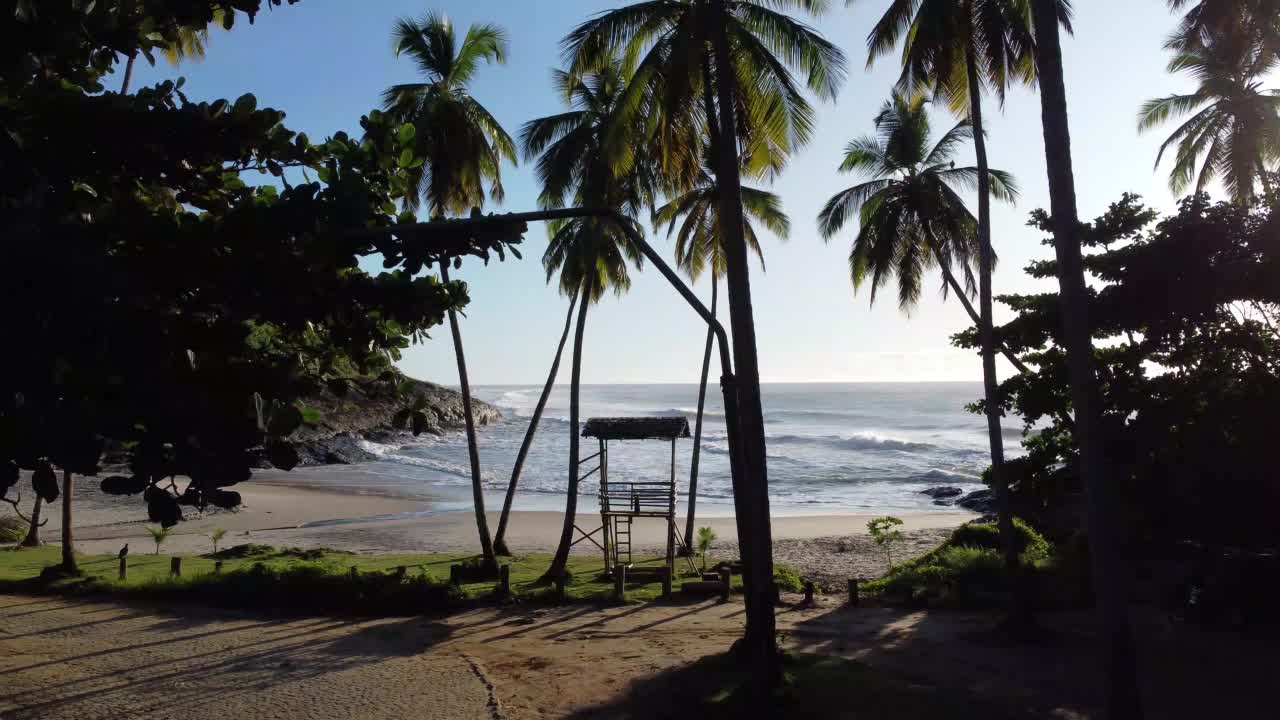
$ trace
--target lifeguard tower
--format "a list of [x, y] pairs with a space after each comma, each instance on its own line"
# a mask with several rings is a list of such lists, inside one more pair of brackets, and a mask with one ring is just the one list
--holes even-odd
[[[599, 497], [602, 526], [586, 536], [604, 552], [605, 573], [612, 574], [615, 568], [630, 569], [634, 561], [632, 554], [632, 525], [639, 518], [663, 519], [667, 524], [666, 565], [669, 577], [673, 577], [677, 544], [682, 544], [675, 520], [676, 490], [675, 463], [677, 440], [691, 437], [686, 417], [653, 417], [591, 418], [585, 424], [581, 435], [598, 439], [599, 452], [581, 460], [580, 465], [598, 458], [598, 465], [581, 477], [599, 472]], [[669, 441], [671, 450], [670, 475], [664, 480], [611, 482], [609, 478], [609, 441], [650, 440]], [[590, 537], [602, 532], [602, 543], [597, 543]]]

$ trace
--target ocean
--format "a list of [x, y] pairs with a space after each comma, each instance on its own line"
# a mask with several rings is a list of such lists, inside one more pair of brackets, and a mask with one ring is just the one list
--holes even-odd
[[[903, 513], [942, 510], [919, 491], [937, 485], [955, 485], [967, 491], [982, 488], [979, 476], [989, 460], [984, 418], [967, 412], [963, 406], [981, 396], [981, 383], [933, 383], [767, 384], [763, 385], [771, 508], [777, 516], [885, 512]], [[457, 494], [471, 483], [465, 435], [459, 431], [442, 437], [424, 436], [398, 446], [364, 443], [392, 472], [378, 474], [398, 492]], [[568, 385], [554, 388], [521, 477], [516, 510], [562, 509], [567, 478], [569, 424]], [[504, 421], [477, 430], [489, 510], [496, 511], [542, 386], [477, 386], [474, 395], [502, 409]], [[588, 385], [581, 388], [582, 420], [599, 416], [686, 415], [693, 429], [698, 385], [661, 384], [657, 385]], [[732, 501], [722, 397], [714, 380], [708, 387], [699, 474], [698, 513], [703, 516], [731, 515]], [[670, 472], [670, 446], [661, 440], [610, 443], [610, 481], [664, 480]], [[692, 439], [678, 442], [676, 465], [679, 493], [687, 494]], [[1019, 454], [1020, 423], [1005, 426], [1006, 453]], [[597, 488], [594, 476], [583, 482], [580, 499], [591, 508]], [[595, 452], [596, 441], [583, 442], [583, 456]]]

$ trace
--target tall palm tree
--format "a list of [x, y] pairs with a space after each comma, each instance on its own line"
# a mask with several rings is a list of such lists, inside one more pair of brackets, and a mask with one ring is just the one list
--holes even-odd
[[[628, 123], [633, 133], [641, 132], [640, 119], [620, 113], [620, 101], [627, 85], [627, 74], [622, 63], [614, 59], [583, 75], [556, 70], [552, 75], [558, 93], [571, 108], [568, 112], [533, 120], [521, 131], [525, 157], [538, 157], [536, 169], [542, 188], [538, 202], [545, 208], [563, 207], [569, 200], [580, 206], [612, 207], [632, 216], [652, 198], [652, 174], [645, 159], [624, 147], [607, 142], [618, 123]], [[570, 383], [570, 443], [566, 509], [559, 545], [544, 579], [553, 580], [563, 576], [573, 539], [579, 484], [579, 432], [581, 357], [588, 309], [610, 290], [621, 296], [630, 286], [629, 263], [641, 267], [644, 258], [625, 230], [612, 218], [590, 217], [548, 222], [550, 241], [542, 259], [549, 281], [558, 277], [560, 293], [579, 297]]]
[[1248, 33], [1228, 31], [1203, 37], [1201, 41], [1179, 52], [1168, 64], [1169, 72], [1187, 72], [1199, 83], [1191, 94], [1175, 94], [1145, 102], [1139, 114], [1139, 131], [1146, 131], [1175, 118], [1191, 115], [1162, 143], [1156, 161], [1157, 168], [1167, 150], [1177, 145], [1176, 157], [1168, 185], [1177, 194], [1193, 185], [1198, 195], [1214, 180], [1219, 178], [1236, 203], [1248, 204], [1259, 180], [1268, 195], [1274, 192], [1268, 175], [1270, 166], [1280, 160], [1280, 91], [1262, 89], [1263, 78], [1280, 65], [1280, 55], [1263, 51]]
[[[177, 67], [185, 60], [201, 61], [205, 58], [210, 37], [209, 28], [180, 27], [178, 31], [177, 42], [165, 47], [162, 54], [171, 66]], [[128, 93], [134, 66], [136, 59], [136, 54], [127, 58], [121, 86], [120, 95]], [[222, 9], [215, 9], [212, 24], [221, 25], [223, 14]]]
[[[740, 152], [767, 143], [783, 154], [807, 141], [812, 128], [812, 110], [790, 70], [800, 69], [810, 89], [823, 98], [834, 98], [844, 75], [844, 54], [815, 31], [784, 12], [796, 8], [817, 16], [827, 8], [824, 0], [661, 0], [638, 3], [602, 13], [573, 30], [563, 41], [574, 68], [594, 67], [618, 48], [637, 69], [627, 106], [636, 112], [654, 109], [661, 141], [697, 115], [701, 103], [707, 128], [717, 128], [715, 170], [726, 253], [726, 276], [736, 372], [726, 396], [736, 404], [736, 418], [727, 418], [730, 435], [737, 434], [741, 451], [734, 493], [747, 603], [747, 641], [760, 689], [772, 686], [780, 679], [773, 612], [772, 551], [764, 428], [741, 194]], [[693, 166], [701, 160], [675, 142], [660, 142], [660, 169], [664, 174]]]
[[1179, 51], [1192, 49], [1217, 36], [1240, 33], [1249, 34], [1262, 52], [1273, 54], [1280, 53], [1280, 0], [1176, 0], [1168, 0], [1168, 6], [1175, 11], [1186, 10], [1177, 30], [1172, 34], [1166, 44], [1167, 48]]
[[1036, 64], [1039, 77], [1043, 130], [1063, 324], [1063, 333], [1075, 420], [1074, 436], [1079, 450], [1078, 468], [1085, 487], [1088, 507], [1090, 557], [1093, 583], [1103, 640], [1106, 690], [1106, 717], [1140, 719], [1142, 714], [1136, 669], [1136, 656], [1128, 614], [1128, 599], [1118, 552], [1115, 491], [1108, 479], [1090, 325], [1088, 317], [1088, 295], [1082, 262], [1081, 229], [1077, 211], [1059, 27], [1070, 16], [1067, 0], [1032, 0]]
[[989, 87], [1002, 105], [1006, 88], [1015, 80], [1030, 82], [1034, 77], [1028, 8], [1021, 0], [894, 0], [868, 36], [868, 66], [879, 56], [893, 51], [901, 39], [903, 71], [898, 84], [903, 91], [932, 90], [934, 97], [948, 102], [954, 112], [965, 114], [971, 126], [977, 164], [976, 185], [978, 197], [977, 234], [979, 254], [979, 329], [983, 370], [985, 405], [991, 460], [990, 476], [997, 498], [1003, 547], [1011, 576], [1016, 572], [1016, 551], [1007, 481], [1003, 469], [1004, 455], [994, 337], [992, 278], [995, 255], [991, 242], [990, 209], [992, 178], [988, 165], [982, 101], [984, 87]]
[[[414, 125], [418, 154], [427, 161], [412, 173], [417, 192], [407, 198], [408, 207], [416, 209], [421, 198], [434, 219], [450, 213], [461, 213], [484, 204], [486, 182], [493, 200], [502, 200], [501, 167], [503, 159], [516, 164], [514, 142], [489, 111], [469, 94], [468, 86], [483, 62], [505, 62], [508, 44], [504, 30], [492, 24], [472, 25], [460, 44], [452, 23], [443, 15], [429, 13], [419, 20], [403, 18], [396, 22], [391, 36], [395, 56], [407, 55], [423, 75], [425, 82], [392, 85], [383, 94], [384, 108], [399, 122]], [[450, 308], [448, 316], [457, 361], [464, 413], [476, 519], [484, 564], [496, 572], [497, 561], [485, 513], [481, 473], [470, 387], [461, 335], [455, 311]], [[439, 262], [442, 281], [450, 282], [448, 257]]]
[[[696, 185], [682, 192], [673, 193], [668, 202], [654, 211], [652, 219], [656, 229], [665, 223], [669, 236], [676, 235], [675, 251], [677, 266], [696, 282], [705, 270], [710, 272], [711, 286], [710, 313], [717, 315], [718, 283], [726, 268], [725, 250], [719, 223], [718, 189], [712, 168], [704, 166]], [[714, 331], [709, 326], [705, 343], [696, 410], [684, 544], [687, 553], [693, 554], [698, 476], [706, 394], [714, 336]], [[775, 193], [744, 186], [740, 189], [745, 214], [784, 240], [789, 237], [790, 220], [781, 209], [781, 200]], [[749, 219], [744, 226], [745, 239], [749, 249], [764, 263], [758, 236]]]
[[[867, 180], [833, 195], [818, 216], [819, 229], [825, 241], [839, 233], [850, 219], [857, 216], [860, 226], [849, 255], [850, 276], [856, 291], [869, 280], [872, 303], [879, 287], [897, 276], [899, 308], [908, 312], [920, 299], [924, 272], [936, 267], [942, 272], [942, 294], [955, 293], [976, 325], [982, 320], [968, 299], [975, 291], [974, 269], [979, 253], [975, 220], [957, 191], [974, 189], [978, 173], [977, 167], [956, 167], [954, 158], [961, 145], [974, 137], [968, 121], [960, 121], [931, 146], [931, 125], [925, 96], [896, 94], [885, 102], [875, 120], [876, 134], [855, 139], [846, 146], [841, 172], [859, 171]], [[990, 169], [992, 196], [1012, 203], [1017, 197], [1016, 183], [1007, 172]]]

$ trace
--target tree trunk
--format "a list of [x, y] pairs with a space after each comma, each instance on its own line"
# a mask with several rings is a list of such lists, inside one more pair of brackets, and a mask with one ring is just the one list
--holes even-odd
[[507, 490], [494, 541], [495, 554], [508, 556], [512, 555], [504, 540], [515, 492], [520, 475], [540, 423], [542, 415], [556, 379], [562, 355], [571, 327], [578, 294], [571, 296], [564, 326], [548, 377], [534, 411], [517, 456]]
[[120, 92], [123, 95], [128, 93], [129, 87], [136, 58], [136, 55], [131, 55], [127, 60]]
[[[687, 515], [684, 542], [686, 554], [691, 556], [693, 551], [693, 538], [695, 526], [695, 512], [702, 432], [704, 417], [705, 398], [714, 338], [714, 331], [709, 325], [707, 333], [700, 381], [691, 460]], [[718, 285], [717, 275], [713, 267], [711, 275], [712, 292], [710, 310], [713, 316], [717, 313]]]
[[[460, 387], [463, 403], [469, 458], [472, 480], [474, 506], [484, 565], [496, 573], [498, 564], [488, 526], [484, 503], [481, 471], [470, 388], [463, 345], [455, 310], [451, 309], [447, 312], [457, 361]], [[450, 282], [448, 270], [448, 260], [440, 262], [441, 279], [446, 284]]]
[[[726, 254], [726, 279], [734, 356], [739, 419], [742, 447], [742, 479], [735, 493], [735, 512], [747, 515], [739, 525], [747, 531], [738, 538], [743, 556], [747, 622], [746, 641], [757, 687], [762, 692], [781, 683], [781, 669], [776, 646], [771, 536], [765, 440], [756, 343], [744, 225], [733, 102], [733, 73], [717, 72], [717, 84], [720, 133], [715, 172], [717, 182], [722, 239]], [[714, 0], [711, 27], [716, 68], [731, 67], [730, 49], [725, 28], [725, 0]]]
[[1082, 262], [1080, 226], [1076, 204], [1056, 0], [1033, 0], [1032, 7], [1036, 41], [1035, 51], [1039, 77], [1044, 139], [1067, 360], [1076, 424], [1080, 472], [1086, 488], [1089, 514], [1089, 542], [1095, 595], [1103, 639], [1106, 716], [1113, 719], [1140, 720], [1142, 714], [1133, 641], [1129, 620], [1127, 591], [1113, 519], [1116, 508], [1112, 484], [1106, 476], [1105, 455], [1091, 335], [1087, 312], [1088, 297]]
[[1264, 160], [1260, 154], [1257, 159], [1259, 178], [1262, 184], [1265, 198], [1270, 202], [1274, 197], [1274, 188]]
[[37, 547], [42, 544], [40, 534], [41, 517], [43, 502], [43, 497], [37, 494], [34, 503], [30, 519], [29, 531], [21, 544], [24, 547]]
[[72, 523], [73, 519], [72, 510], [72, 473], [64, 468], [63, 475], [62, 500], [62, 517], [61, 538], [62, 570], [68, 574], [78, 574], [78, 567], [74, 553], [74, 536]]
[[982, 89], [979, 79], [976, 54], [973, 40], [974, 28], [970, 28], [970, 38], [966, 43], [965, 55], [970, 105], [970, 113], [978, 171], [978, 230], [980, 251], [979, 264], [979, 326], [987, 425], [991, 457], [990, 478], [996, 497], [999, 530], [1006, 574], [1012, 586], [1011, 619], [1016, 627], [1019, 620], [1026, 617], [1029, 611], [1020, 588], [1018, 554], [1013, 530], [1011, 502], [1005, 472], [998, 381], [995, 362], [992, 284], [993, 260], [990, 220], [990, 179], [984, 132], [981, 97]]
[[580, 435], [579, 428], [579, 405], [582, 349], [587, 313], [591, 300], [591, 288], [589, 279], [581, 290], [571, 367], [570, 406], [569, 471], [566, 507], [562, 532], [555, 556], [550, 567], [543, 576], [543, 581], [552, 582], [563, 576], [566, 568], [576, 520], [576, 511], [579, 480]]

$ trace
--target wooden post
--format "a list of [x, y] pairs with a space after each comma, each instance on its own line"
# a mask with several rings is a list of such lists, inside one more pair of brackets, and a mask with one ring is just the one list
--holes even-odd
[[567, 579], [563, 573], [554, 579], [554, 586], [556, 598], [562, 601], [566, 599], [567, 595]]
[[810, 580], [806, 580], [804, 583], [804, 603], [807, 605], [812, 605], [815, 601], [814, 594], [815, 596], [815, 586], [814, 582]]
[[223, 561], [218, 559], [215, 563], [214, 570], [215, 573], [221, 573], [223, 566]]
[[662, 598], [669, 599], [672, 595], [673, 574], [671, 566], [662, 569], [661, 573], [662, 591]]
[[127, 580], [127, 557], [123, 556], [119, 558], [118, 578], [121, 582]]
[[666, 561], [668, 573], [673, 573], [675, 565], [674, 560], [675, 538], [676, 529], [675, 522], [676, 463], [676, 455], [677, 441], [673, 436], [671, 443], [670, 486], [668, 513], [668, 532]]
[[398, 581], [403, 581], [407, 573], [407, 567], [403, 565], [395, 567], [395, 576]]
[[499, 572], [499, 578], [498, 595], [504, 598], [510, 597], [510, 568], [509, 564], [500, 565]]
[[450, 566], [450, 583], [453, 585], [461, 585], [462, 566], [458, 564], [454, 564]]
[[720, 602], [724, 603], [729, 601], [731, 582], [731, 574], [728, 567], [721, 567], [719, 571], [720, 579], [722, 586], [720, 597]]
[[848, 589], [849, 599], [848, 604], [852, 607], [857, 607], [859, 604], [859, 580], [856, 578], [850, 578], [848, 581]]
[[614, 583], [615, 599], [620, 602], [625, 602], [625, 578], [626, 570], [624, 565], [617, 565], [614, 569]]
[[608, 500], [608, 478], [607, 441], [599, 438], [598, 442], [599, 448], [600, 470], [599, 490], [601, 507], [602, 529], [602, 542], [604, 558], [604, 571], [607, 575], [611, 570], [611, 563], [610, 550], [616, 540], [612, 538], [611, 529], [611, 520], [606, 513]]
[[359, 571], [357, 567], [353, 566], [349, 570], [349, 576], [352, 581], [359, 581]]
[[171, 557], [170, 575], [174, 577], [181, 577], [181, 557]]

